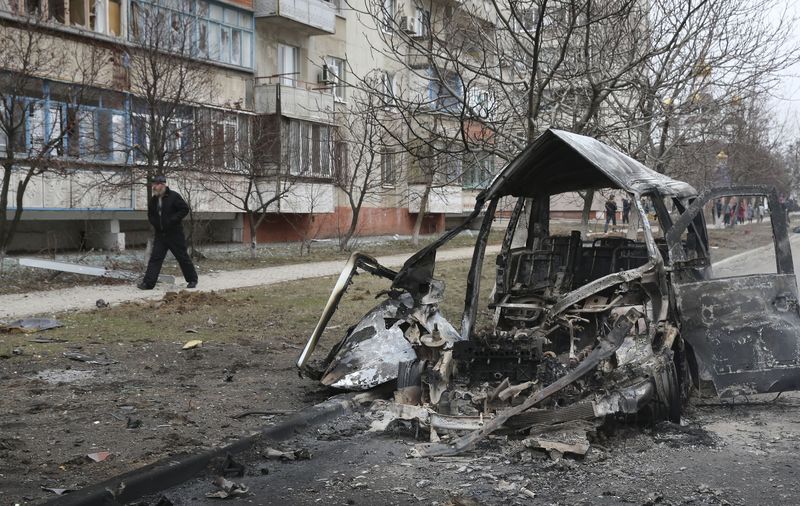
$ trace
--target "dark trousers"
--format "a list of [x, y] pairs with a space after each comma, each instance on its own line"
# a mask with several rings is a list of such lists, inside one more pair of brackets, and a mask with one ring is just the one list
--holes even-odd
[[198, 276], [190, 257], [187, 252], [185, 237], [182, 230], [179, 231], [162, 234], [156, 233], [154, 238], [152, 250], [143, 282], [147, 287], [153, 287], [156, 283], [167, 251], [171, 252], [178, 262], [184, 277], [187, 282], [197, 282]]

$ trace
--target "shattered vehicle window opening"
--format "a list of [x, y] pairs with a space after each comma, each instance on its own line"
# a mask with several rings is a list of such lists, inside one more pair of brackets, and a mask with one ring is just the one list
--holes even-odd
[[[475, 209], [465, 222], [410, 258], [396, 274], [366, 256], [355, 254], [341, 276], [298, 365], [332, 388], [364, 391], [395, 382], [394, 403], [419, 409], [396, 408], [392, 413], [441, 422], [438, 429], [431, 424], [431, 444], [416, 447], [418, 456], [451, 455], [468, 449], [487, 434], [503, 427], [522, 431], [533, 426], [641, 413], [677, 421], [690, 390], [704, 380], [723, 394], [800, 388], [798, 299], [784, 217], [773, 218], [777, 273], [711, 280], [709, 237], [703, 212], [703, 204], [722, 195], [758, 195], [777, 207], [775, 191], [765, 187], [727, 188], [698, 194], [691, 186], [658, 173], [595, 139], [550, 129], [508, 164], [476, 199]], [[611, 232], [586, 236], [580, 229], [558, 234], [550, 228], [553, 199], [580, 191], [626, 198], [641, 230], [630, 237]], [[386, 298], [349, 330], [314, 374], [308, 358], [357, 268], [392, 279]], [[484, 212], [468, 276], [460, 331], [440, 312], [445, 284], [434, 277], [436, 251]], [[509, 220], [495, 265], [494, 287], [489, 302], [479, 296], [486, 245], [501, 199], [516, 198], [513, 209], [503, 208]], [[438, 442], [440, 431], [462, 434], [466, 426], [474, 430], [447, 444]], [[455, 417], [462, 421], [456, 429], [441, 417]], [[488, 310], [492, 318], [478, 318], [479, 310]]]

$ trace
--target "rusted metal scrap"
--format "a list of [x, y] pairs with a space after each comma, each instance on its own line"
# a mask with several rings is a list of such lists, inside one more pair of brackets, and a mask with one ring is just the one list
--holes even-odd
[[[684, 400], [698, 382], [709, 381], [720, 395], [800, 389], [800, 306], [784, 213], [772, 213], [776, 273], [714, 278], [703, 206], [729, 196], [753, 196], [780, 210], [775, 189], [759, 186], [719, 188], [699, 193], [690, 185], [651, 170], [635, 160], [594, 139], [550, 129], [510, 162], [476, 198], [476, 206], [466, 221], [411, 257], [398, 272], [384, 267], [364, 254], [351, 256], [298, 362], [301, 372], [320, 378], [323, 384], [343, 390], [369, 390], [380, 385], [395, 385], [394, 403], [384, 407], [377, 429], [396, 419], [414, 420], [431, 431], [431, 442], [414, 448], [418, 456], [453, 455], [470, 449], [485, 436], [501, 428], [518, 431], [576, 420], [600, 420], [622, 414], [644, 413], [678, 422]], [[631, 238], [607, 233], [585, 238], [577, 229], [565, 235], [550, 233], [551, 200], [561, 195], [584, 190], [607, 191], [629, 200], [631, 212], [642, 228]], [[358, 268], [392, 281], [379, 304], [353, 325], [316, 369], [309, 362], [317, 343]], [[434, 276], [437, 250], [483, 215], [468, 276], [459, 329], [440, 312], [445, 284]], [[497, 259], [490, 305], [491, 321], [479, 321], [481, 273], [488, 239], [500, 199], [517, 198]], [[437, 441], [444, 431], [457, 438], [445, 443]], [[655, 215], [658, 228], [649, 223]]]

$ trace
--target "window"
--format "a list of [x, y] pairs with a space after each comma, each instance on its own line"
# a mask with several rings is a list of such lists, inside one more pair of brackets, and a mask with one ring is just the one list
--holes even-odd
[[[131, 38], [147, 43], [152, 42], [141, 39], [156, 30], [166, 30], [172, 49], [188, 55], [249, 68], [253, 67], [252, 46], [254, 26], [252, 14], [205, 0], [160, 0], [134, 0], [131, 5]], [[113, 12], [114, 6], [109, 3], [109, 12]], [[97, 0], [100, 1], [113, 2], [121, 0]], [[114, 25], [110, 19], [110, 25], [112, 32]], [[73, 2], [84, 0], [67, 0]]]
[[[65, 5], [64, 0], [52, 0], [48, 2], [48, 14], [49, 18], [54, 20], [60, 23], [65, 23], [66, 19], [65, 14]], [[3, 0], [0, 0], [0, 9], [2, 9]]]
[[488, 153], [469, 153], [464, 162], [463, 187], [469, 189], [483, 189], [487, 187], [494, 173], [494, 160], [492, 155]]
[[330, 126], [302, 121], [290, 120], [284, 120], [282, 147], [284, 154], [284, 163], [288, 165], [290, 173], [296, 175], [311, 175], [321, 177], [330, 177], [332, 165], [332, 134]]
[[41, 12], [41, 0], [25, 0], [24, 4], [25, 6], [25, 14], [32, 16], [38, 16]]
[[535, 8], [528, 8], [526, 9], [519, 9], [512, 13], [511, 13], [509, 21], [512, 31], [517, 32], [522, 32], [535, 30], [536, 25], [538, 18], [538, 10]]
[[278, 72], [281, 84], [287, 86], [294, 86], [297, 78], [299, 77], [299, 48], [282, 44], [278, 44]]
[[381, 181], [384, 186], [394, 186], [396, 182], [396, 175], [394, 154], [389, 152], [385, 152], [381, 154]]
[[232, 50], [231, 55], [231, 63], [238, 65], [241, 65], [241, 30], [232, 30], [231, 35], [232, 35], [231, 46]]
[[242, 47], [241, 51], [242, 55], [242, 66], [250, 68], [252, 67], [252, 33], [244, 31], [246, 32], [242, 32]]
[[452, 113], [457, 113], [460, 109], [460, 102], [462, 98], [463, 90], [462, 82], [459, 75], [455, 73], [443, 74], [444, 81], [440, 80], [434, 70], [430, 69], [429, 74], [431, 78], [429, 82], [429, 107], [434, 110]]
[[396, 0], [383, 0], [383, 11], [382, 16], [383, 18], [382, 29], [387, 32], [393, 32], [395, 27], [395, 18], [397, 11], [397, 7]]
[[495, 105], [494, 101], [489, 91], [485, 89], [476, 87], [469, 90], [467, 97], [468, 106], [470, 107], [472, 114], [481, 118], [489, 118], [491, 115]]
[[218, 60], [225, 63], [230, 63], [230, 30], [222, 26], [220, 34], [221, 35], [220, 42], [220, 46]]
[[327, 58], [328, 74], [328, 82], [335, 100], [342, 102], [345, 100], [345, 72], [346, 64], [345, 60], [330, 56]]
[[419, 7], [417, 7], [414, 22], [414, 32], [416, 36], [425, 37], [430, 33], [430, 11]]
[[453, 184], [457, 184], [461, 181], [463, 173], [463, 165], [462, 160], [459, 156], [451, 154], [440, 154], [439, 159], [444, 158], [444, 171], [439, 173], [435, 179], [440, 183], [449, 185]]
[[335, 155], [334, 164], [335, 176], [338, 181], [344, 181], [349, 177], [348, 170], [348, 146], [346, 142], [342, 141], [336, 141], [334, 149], [334, 157]]

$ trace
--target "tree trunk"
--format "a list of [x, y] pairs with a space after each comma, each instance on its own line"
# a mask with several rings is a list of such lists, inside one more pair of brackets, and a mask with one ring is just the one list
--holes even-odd
[[349, 244], [355, 232], [357, 226], [360, 213], [360, 207], [356, 208], [358, 209], [354, 209], [348, 229], [342, 237], [339, 245], [340, 251], [344, 251], [348, 250]]
[[416, 246], [419, 244], [419, 238], [422, 222], [426, 213], [427, 207], [430, 191], [430, 185], [426, 185], [420, 201], [420, 208], [415, 221], [413, 230], [412, 235], [412, 244]]
[[253, 218], [252, 214], [248, 214], [247, 217], [250, 234], [250, 247], [249, 245], [250, 253], [250, 259], [256, 259], [257, 237], [257, 224]]

